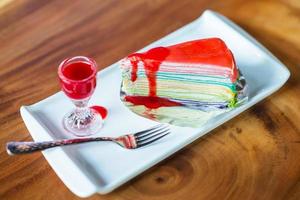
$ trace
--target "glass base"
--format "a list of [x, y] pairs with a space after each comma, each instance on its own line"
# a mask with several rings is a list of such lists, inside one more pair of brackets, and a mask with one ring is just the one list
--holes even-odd
[[103, 122], [102, 118], [97, 112], [92, 109], [88, 109], [83, 112], [75, 109], [66, 115], [63, 120], [63, 124], [65, 129], [75, 135], [81, 137], [92, 135], [96, 133], [102, 128]]

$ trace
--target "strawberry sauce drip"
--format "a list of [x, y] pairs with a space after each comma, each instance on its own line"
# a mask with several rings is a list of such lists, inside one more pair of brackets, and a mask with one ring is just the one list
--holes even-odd
[[101, 115], [102, 119], [105, 119], [107, 117], [108, 113], [107, 109], [105, 107], [101, 106], [92, 106], [91, 109], [95, 110], [97, 113]]
[[148, 81], [149, 85], [149, 96], [152, 97], [156, 97], [156, 85], [157, 87], [156, 80], [156, 74], [159, 69], [161, 62], [169, 55], [169, 51], [167, 48], [163, 47], [156, 47], [158, 48], [154, 48], [143, 54], [141, 53], [135, 53], [129, 56], [130, 61], [132, 66], [131, 77], [131, 81], [133, 82], [137, 79], [138, 63], [139, 61], [143, 62], [144, 67]]
[[163, 106], [167, 107], [176, 106], [180, 106], [181, 104], [170, 100], [165, 98], [157, 97], [157, 85], [156, 74], [159, 69], [160, 65], [169, 54], [169, 49], [162, 47], [154, 48], [143, 54], [139, 53], [135, 53], [129, 56], [132, 67], [131, 76], [131, 80], [132, 82], [136, 81], [137, 77], [138, 67], [138, 62], [142, 62], [145, 70], [148, 81], [149, 87], [149, 91], [148, 96], [125, 96], [125, 100], [135, 105], [143, 105], [151, 109], [156, 109]]
[[136, 81], [137, 77], [138, 63], [141, 59], [143, 55], [144, 54], [137, 53], [135, 53], [130, 56], [130, 60], [132, 67], [131, 76], [131, 80], [132, 82]]
[[172, 101], [168, 99], [155, 96], [126, 96], [125, 99], [126, 101], [131, 103], [135, 105], [143, 105], [150, 109], [156, 109], [162, 107], [166, 107], [181, 106], [181, 104], [177, 102]]

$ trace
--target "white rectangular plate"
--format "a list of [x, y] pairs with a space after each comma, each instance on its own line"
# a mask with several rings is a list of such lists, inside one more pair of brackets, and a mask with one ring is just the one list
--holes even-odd
[[[246, 104], [220, 116], [198, 129], [171, 126], [172, 133], [154, 144], [142, 149], [132, 150], [126, 150], [112, 143], [105, 142], [99, 143], [88, 143], [60, 148], [55, 148], [43, 151], [44, 156], [57, 174], [69, 189], [80, 197], [86, 197], [96, 193], [106, 194], [172, 154], [232, 118], [279, 89], [287, 80], [290, 74], [286, 67], [267, 50], [244, 31], [228, 19], [214, 12], [206, 10], [200, 18], [148, 46], [144, 50], [157, 46], [165, 46], [190, 40], [208, 37], [221, 37], [233, 52], [239, 67], [245, 77], [248, 84], [250, 93], [249, 100]], [[101, 82], [98, 86], [91, 100], [90, 105], [102, 105], [109, 109], [109, 115], [102, 130], [95, 136], [116, 136], [126, 133], [139, 131], [150, 127], [157, 123], [133, 113], [121, 103], [119, 96], [121, 77], [117, 62], [98, 73]], [[60, 92], [54, 95], [33, 105], [21, 107], [21, 114], [27, 127], [35, 141], [51, 140], [74, 137], [63, 129], [61, 122], [64, 114], [72, 108], [71, 102]]]

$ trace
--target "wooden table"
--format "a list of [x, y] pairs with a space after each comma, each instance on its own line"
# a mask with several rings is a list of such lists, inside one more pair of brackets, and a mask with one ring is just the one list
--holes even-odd
[[149, 199], [268, 199], [300, 199], [300, 42], [300, 0], [272, 0], [268, 1], [256, 0], [247, 1], [241, 0], [175, 0], [98, 0], [75, 0], [22, 0], [18, 1], [2, 0], [0, 4], [0, 109], [1, 128], [0, 141], [0, 199], [79, 199], [67, 189], [48, 164], [41, 153], [22, 156], [9, 157], [5, 150], [5, 143], [12, 140], [31, 140], [19, 114], [19, 106], [34, 103], [58, 91], [59, 87], [56, 73], [58, 64], [66, 57], [78, 55], [85, 55], [95, 58], [102, 68], [139, 49], [197, 18], [207, 8], [213, 9], [227, 16], [246, 30], [273, 52], [291, 70], [291, 76], [286, 85], [277, 92], [257, 105], [193, 143], [179, 153], [164, 161], [108, 195], [94, 195], [88, 199], [140, 200]]

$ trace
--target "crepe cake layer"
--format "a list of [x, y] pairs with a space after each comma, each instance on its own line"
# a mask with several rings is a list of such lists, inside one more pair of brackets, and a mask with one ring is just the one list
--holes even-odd
[[144, 53], [135, 53], [130, 55], [121, 61], [122, 79], [122, 99], [127, 103], [138, 106], [144, 106], [150, 109], [156, 109], [162, 107], [171, 107], [182, 106], [207, 112], [220, 109], [227, 110], [236, 106], [247, 98], [245, 90], [245, 80], [241, 75], [237, 67], [232, 53], [223, 41], [218, 38], [209, 38], [185, 42], [167, 47], [156, 47]]

